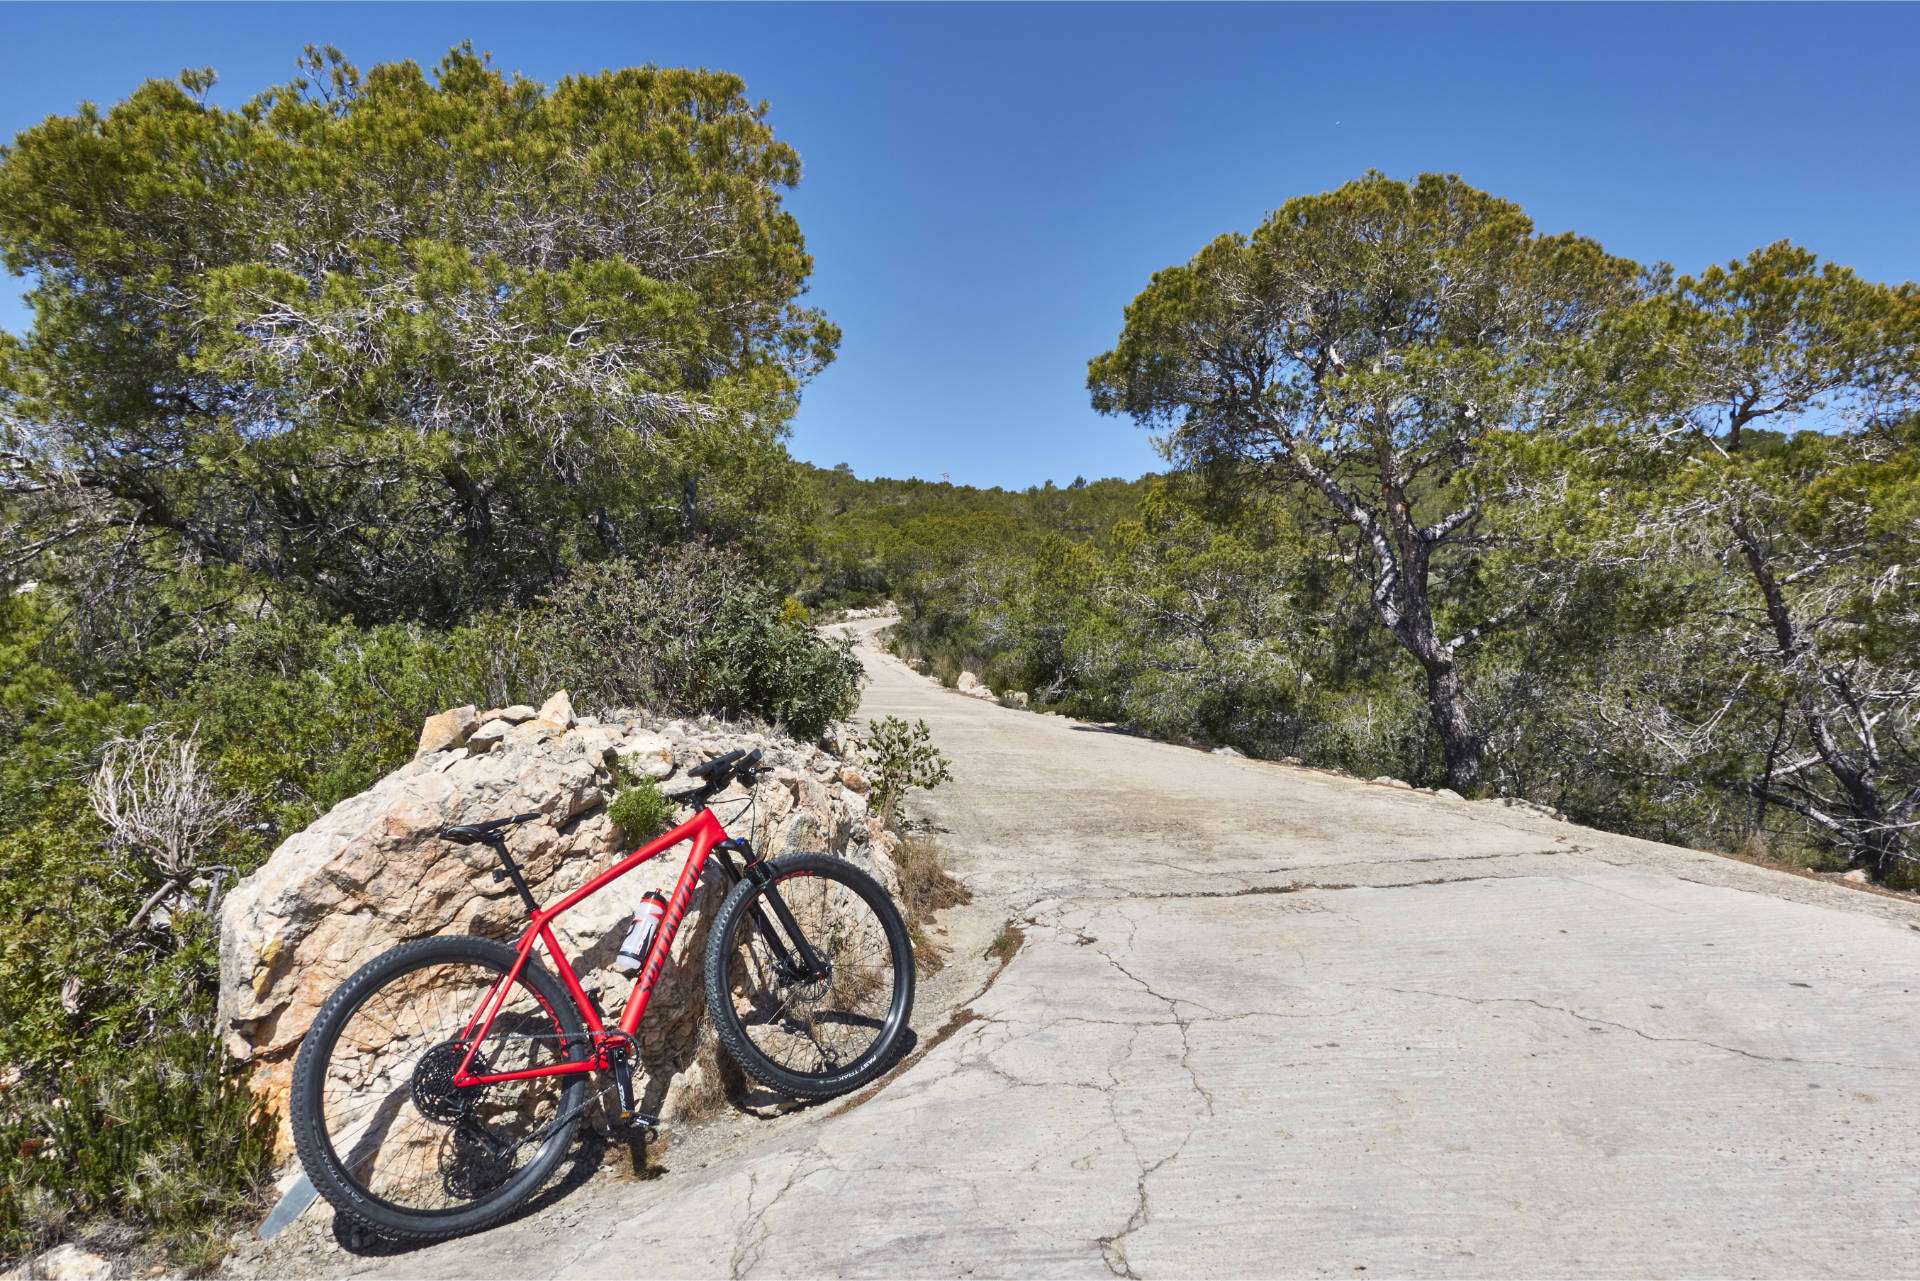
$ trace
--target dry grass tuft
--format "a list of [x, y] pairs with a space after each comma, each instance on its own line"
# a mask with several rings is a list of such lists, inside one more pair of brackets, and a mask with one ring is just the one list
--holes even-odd
[[727, 1069], [733, 1066], [722, 1052], [717, 1035], [709, 1021], [702, 1020], [693, 1068], [696, 1079], [692, 1087], [679, 1100], [680, 1119], [689, 1122], [705, 1121], [720, 1115], [728, 1109], [730, 1091]]
[[928, 921], [939, 911], [972, 901], [971, 891], [946, 871], [944, 851], [932, 836], [907, 836], [895, 850], [892, 856], [900, 874], [902, 906], [910, 920]]
[[899, 872], [901, 902], [914, 950], [916, 971], [923, 976], [934, 973], [944, 966], [946, 949], [932, 940], [929, 931], [937, 914], [949, 908], [972, 901], [972, 892], [946, 870], [944, 851], [933, 837], [925, 835], [907, 836], [891, 855]]
[[999, 961], [1003, 969], [1012, 959], [1024, 942], [1024, 932], [1010, 921], [1003, 925], [989, 945], [985, 955]]

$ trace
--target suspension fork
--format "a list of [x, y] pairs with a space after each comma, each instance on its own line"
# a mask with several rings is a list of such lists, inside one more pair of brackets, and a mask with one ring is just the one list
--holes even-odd
[[[734, 838], [714, 846], [731, 883], [737, 885], [744, 879], [751, 879], [764, 892], [750, 907], [753, 923], [775, 956], [777, 970], [794, 979], [818, 977], [825, 968], [779, 893], [764, 861], [754, 858], [751, 848], [744, 839]], [[795, 946], [791, 950], [785, 945], [763, 909], [762, 902], [771, 904], [774, 915]], [[732, 856], [737, 851], [745, 861], [744, 873], [733, 865]]]

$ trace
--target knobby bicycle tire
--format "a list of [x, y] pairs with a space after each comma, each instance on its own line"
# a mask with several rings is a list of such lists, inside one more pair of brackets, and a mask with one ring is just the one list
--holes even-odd
[[[288, 1110], [296, 1148], [312, 1184], [341, 1214], [383, 1235], [399, 1239], [438, 1240], [480, 1230], [507, 1216], [540, 1189], [563, 1158], [579, 1121], [587, 1077], [584, 1073], [464, 1090], [450, 1087], [450, 1072], [464, 1055], [464, 1047], [440, 1038], [448, 1025], [459, 1035], [462, 1006], [469, 1016], [479, 1003], [470, 993], [449, 991], [445, 1002], [426, 1000], [437, 977], [511, 972], [517, 953], [499, 942], [466, 936], [444, 936], [407, 943], [374, 959], [349, 978], [325, 1003], [299, 1049]], [[536, 959], [528, 958], [482, 1050], [520, 1053], [552, 1063], [583, 1060], [591, 1049], [576, 1008], [556, 979]], [[399, 1133], [416, 1136], [398, 1147], [420, 1162], [424, 1187], [439, 1179], [451, 1204], [435, 1208], [403, 1204], [377, 1189], [386, 1142]], [[357, 1075], [379, 1101], [360, 1130], [338, 1117], [329, 1130], [329, 1083]], [[405, 993], [412, 1011], [429, 1004], [452, 1011], [443, 1027], [424, 1017], [418, 1030], [402, 1026], [404, 1016], [379, 1024], [365, 1014], [384, 994]], [[475, 1111], [491, 1098], [494, 1117], [523, 1117], [529, 1135], [507, 1145]], [[378, 1060], [370, 1049], [340, 1046], [343, 1032], [364, 1023], [391, 1032]], [[543, 1105], [537, 1118], [525, 1101], [537, 1088]], [[345, 1160], [335, 1146], [348, 1135], [357, 1136]], [[511, 1166], [523, 1148], [538, 1144], [525, 1165]], [[494, 1072], [517, 1069], [519, 1062], [490, 1063]], [[518, 1084], [526, 1087], [517, 1103], [507, 1091]]]
[[905, 1043], [914, 995], [914, 964], [906, 925], [890, 894], [868, 874], [843, 859], [824, 854], [802, 853], [777, 858], [767, 864], [768, 879], [815, 949], [830, 962], [830, 977], [807, 981], [779, 974], [762, 930], [769, 922], [783, 944], [788, 941], [764, 885], [749, 877], [736, 885], [720, 908], [709, 936], [704, 976], [710, 1013], [720, 1042], [745, 1073], [778, 1092], [800, 1099], [825, 1099], [856, 1089], [891, 1068]]

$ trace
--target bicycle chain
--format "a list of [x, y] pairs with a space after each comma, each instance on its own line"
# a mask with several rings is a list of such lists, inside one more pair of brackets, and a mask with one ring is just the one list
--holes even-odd
[[[539, 1130], [503, 1148], [497, 1155], [502, 1156], [515, 1154], [523, 1147], [544, 1141], [565, 1125], [570, 1123], [606, 1099], [607, 1095], [616, 1091], [618, 1082], [610, 1082]], [[566, 1034], [511, 1034], [500, 1039], [553, 1040], [573, 1041], [579, 1038]], [[602, 1137], [612, 1137], [612, 1132], [605, 1132]]]

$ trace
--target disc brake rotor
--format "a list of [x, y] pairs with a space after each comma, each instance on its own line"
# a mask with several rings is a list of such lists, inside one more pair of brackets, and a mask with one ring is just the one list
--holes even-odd
[[779, 990], [787, 1001], [802, 1004], [813, 1004], [824, 998], [832, 983], [831, 963], [823, 960], [821, 974], [799, 978], [784, 978]]

